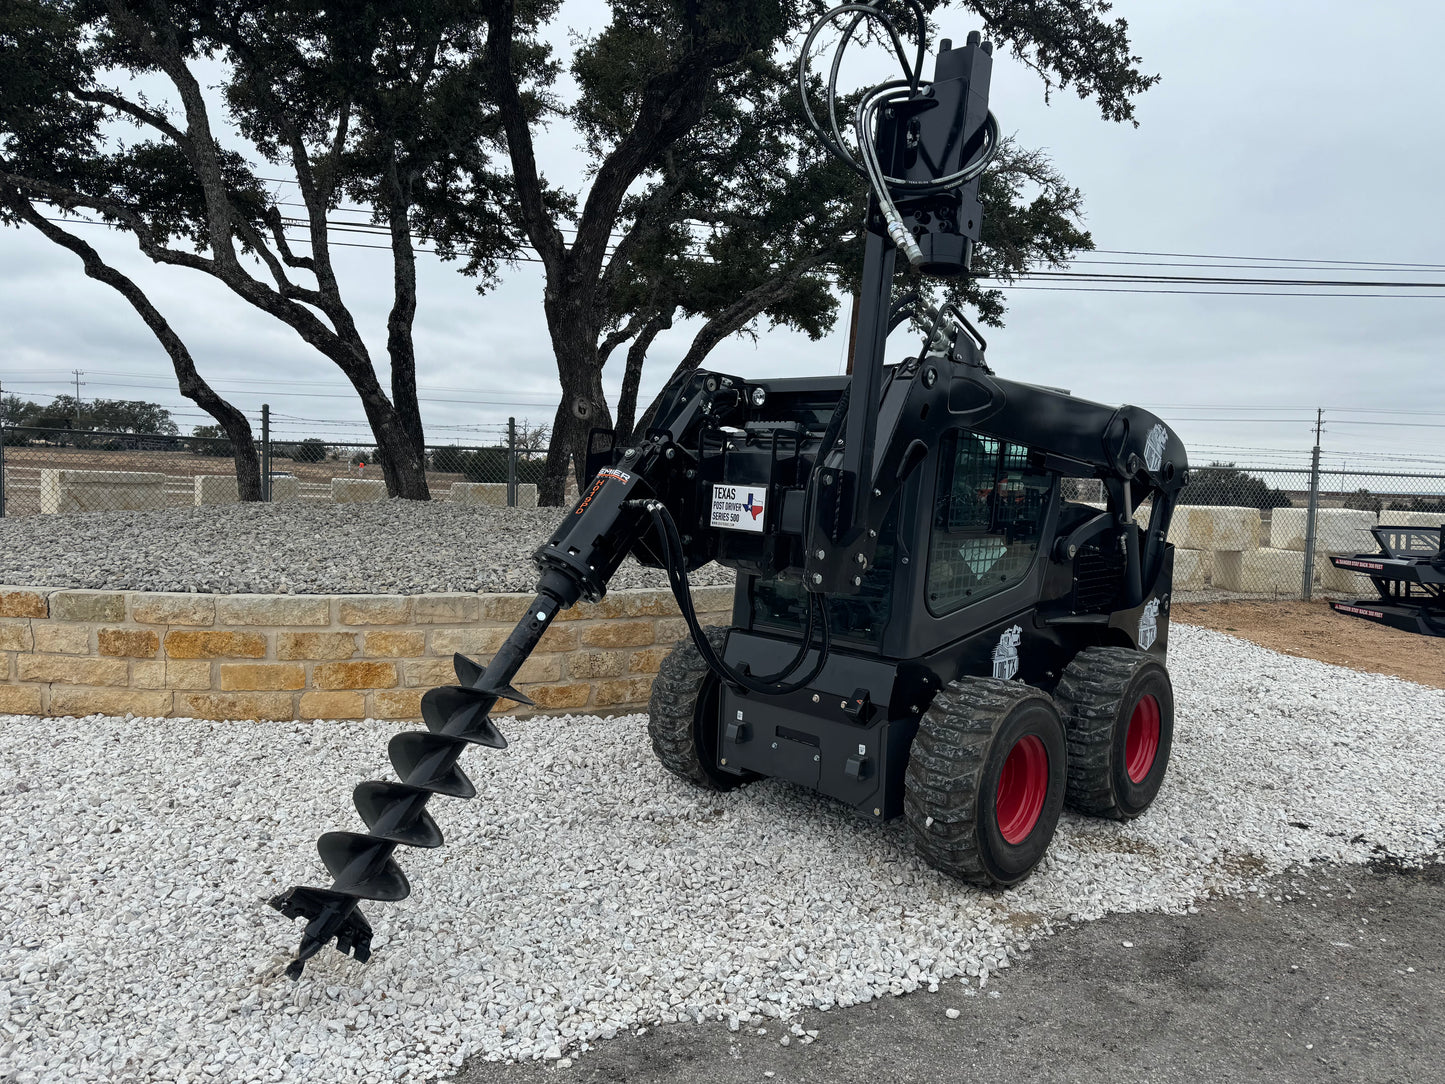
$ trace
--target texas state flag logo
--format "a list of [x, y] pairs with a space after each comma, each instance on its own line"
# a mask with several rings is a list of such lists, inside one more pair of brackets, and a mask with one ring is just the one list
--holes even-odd
[[747, 497], [747, 501], [743, 506], [744, 510], [749, 512], [754, 521], [763, 513], [764, 509], [762, 504], [754, 501], [753, 495], [750, 491]]

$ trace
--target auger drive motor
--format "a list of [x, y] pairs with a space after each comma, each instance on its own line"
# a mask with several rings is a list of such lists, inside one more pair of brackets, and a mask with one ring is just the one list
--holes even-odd
[[[904, 74], [863, 94], [852, 119], [853, 147], [841, 137], [831, 79], [825, 123], [813, 122], [825, 145], [869, 181], [866, 243], [852, 376], [756, 380], [698, 369], [672, 382], [640, 440], [623, 448], [594, 431], [590, 484], [535, 558], [541, 573], [535, 603], [487, 665], [456, 657], [457, 684], [428, 691], [421, 704], [426, 731], [398, 734], [389, 749], [399, 782], [362, 782], [354, 795], [366, 832], [328, 832], [317, 844], [332, 886], [294, 888], [271, 902], [287, 916], [308, 919], [291, 976], [329, 942], [365, 961], [372, 937], [358, 900], [401, 900], [410, 889], [392, 854], [397, 846], [439, 847], [443, 834], [425, 808], [432, 794], [471, 797], [476, 791], [456, 763], [468, 745], [505, 746], [489, 714], [500, 699], [531, 703], [510, 683], [560, 609], [600, 598], [625, 557], [666, 570], [691, 633], [665, 659], [653, 690], [649, 727], [655, 752], [667, 768], [704, 788], [729, 789], [769, 776], [817, 790], [880, 822], [902, 815], [923, 860], [951, 876], [982, 885], [1013, 885], [1040, 863], [1065, 803], [1083, 813], [1128, 820], [1146, 811], [1160, 789], [1171, 750], [1173, 704], [1166, 660], [1173, 553], [1165, 535], [1188, 465], [1179, 437], [1154, 415], [996, 376], [985, 360], [985, 341], [954, 306], [934, 307], [912, 290], [890, 304], [899, 252], [921, 275], [967, 275], [982, 225], [978, 180], [1000, 141], [987, 105], [992, 48], [973, 33], [961, 48], [941, 41], [931, 82], [922, 79], [924, 24], [912, 64], [890, 19], [871, 4], [846, 4], [820, 19], [804, 45], [798, 80], [807, 104], [807, 55], [824, 25], [843, 23], [838, 56], [865, 19], [894, 43]], [[699, 628], [686, 574], [713, 560], [737, 571], [731, 628]], [[917, 355], [885, 359], [889, 333], [907, 322], [925, 330]]]

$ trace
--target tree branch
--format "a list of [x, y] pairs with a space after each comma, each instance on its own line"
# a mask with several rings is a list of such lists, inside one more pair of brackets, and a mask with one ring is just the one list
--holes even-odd
[[562, 236], [546, 207], [529, 125], [512, 65], [511, 49], [515, 22], [515, 13], [513, 0], [503, 0], [488, 19], [487, 52], [490, 64], [490, 81], [504, 129], [522, 221], [532, 245], [544, 263], [549, 279], [559, 270], [567, 249]]
[[231, 441], [236, 464], [239, 494], [242, 500], [261, 500], [260, 469], [251, 428], [244, 414], [217, 394], [199, 374], [188, 349], [163, 316], [134, 281], [105, 262], [92, 246], [45, 218], [30, 201], [10, 186], [0, 189], [5, 204], [20, 218], [54, 243], [69, 250], [81, 259], [87, 276], [111, 287], [126, 299], [159, 341], [171, 360], [181, 393], [214, 417]]

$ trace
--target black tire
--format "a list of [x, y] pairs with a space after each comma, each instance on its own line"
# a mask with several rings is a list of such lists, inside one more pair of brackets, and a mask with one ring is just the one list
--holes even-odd
[[[1021, 683], [990, 678], [964, 678], [941, 690], [924, 716], [912, 746], [905, 776], [904, 810], [917, 852], [930, 866], [959, 879], [983, 885], [1011, 886], [1026, 877], [1040, 862], [1054, 834], [1063, 804], [1067, 773], [1065, 736], [1061, 718], [1049, 695]], [[1010, 768], [1010, 785], [1000, 794], [1005, 766], [1016, 749], [1022, 759]], [[1029, 786], [1019, 786], [1018, 766], [1026, 761]]]
[[[757, 778], [755, 773], [736, 775], [720, 770], [717, 765], [721, 683], [708, 667], [690, 636], [685, 636], [664, 659], [652, 687], [650, 700], [648, 729], [656, 756], [670, 771], [706, 789], [725, 791]], [[729, 630], [718, 627], [705, 627], [703, 632], [716, 654], [721, 657]]]
[[1069, 763], [1067, 805], [1080, 813], [1121, 820], [1135, 819], [1152, 804], [1164, 779], [1172, 747], [1174, 704], [1168, 671], [1157, 658], [1142, 651], [1119, 647], [1091, 647], [1080, 652], [1066, 668], [1055, 693], [1067, 730]]

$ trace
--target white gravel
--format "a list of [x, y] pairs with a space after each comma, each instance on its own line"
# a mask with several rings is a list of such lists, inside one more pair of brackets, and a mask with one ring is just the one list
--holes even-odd
[[[560, 508], [522, 509], [467, 507], [447, 503], [394, 500], [369, 504], [339, 505], [316, 503], [257, 504], [69, 515], [0, 518], [0, 583], [73, 588], [230, 593], [416, 593], [454, 591], [523, 592], [534, 590], [537, 578], [530, 557], [549, 538], [568, 511]], [[610, 582], [610, 589], [667, 587], [666, 574], [627, 560]], [[733, 584], [732, 570], [713, 564], [689, 574], [694, 585]]]
[[681, 1020], [717, 1019], [754, 1028], [773, 1016], [794, 1036], [813, 1011], [950, 983], [970, 995], [1057, 924], [1135, 909], [1184, 913], [1206, 894], [1258, 890], [1267, 876], [1306, 861], [1361, 862], [1385, 853], [1407, 863], [1438, 856], [1445, 831], [1445, 692], [1277, 654], [1214, 632], [1175, 626], [1171, 653], [1179, 716], [1173, 767], [1154, 809], [1129, 826], [1066, 816], [1044, 865], [1018, 889], [994, 895], [945, 880], [912, 857], [902, 825], [875, 826], [825, 799], [770, 781], [724, 796], [704, 794], [667, 775], [650, 754], [642, 716], [508, 721], [509, 751], [468, 755], [480, 799], [432, 803], [449, 839], [441, 851], [401, 854], [415, 891], [404, 904], [368, 904], [378, 954], [364, 967], [327, 950], [297, 985], [276, 976], [298, 935], [261, 901], [292, 882], [324, 883], [312, 846], [319, 831], [356, 823], [348, 794], [355, 781], [383, 770], [387, 724], [220, 724], [172, 720], [0, 718], [8, 751], [0, 761], [0, 1078], [20, 1082], [256, 1080], [421, 1081], [445, 1075], [467, 1057], [562, 1058], [621, 1031]]

